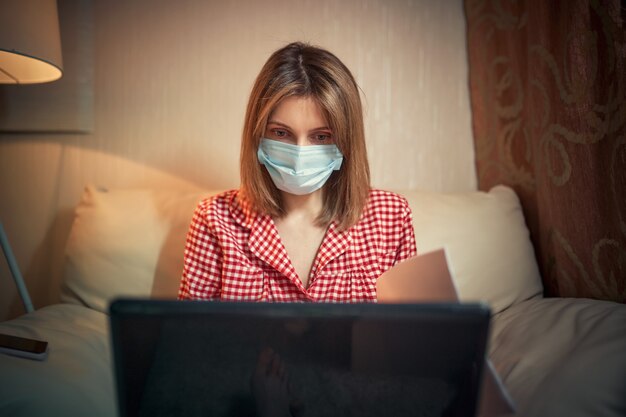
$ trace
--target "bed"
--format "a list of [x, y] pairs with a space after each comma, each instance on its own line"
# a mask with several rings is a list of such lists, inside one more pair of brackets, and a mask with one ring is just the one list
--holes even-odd
[[[510, 188], [498, 186], [487, 192], [471, 192], [448, 194], [419, 191], [400, 191], [412, 206], [418, 253], [444, 247], [460, 298], [466, 301], [484, 301], [490, 305], [493, 315], [489, 345], [489, 356], [522, 416], [626, 416], [626, 306], [617, 303], [587, 299], [544, 298], [541, 280], [518, 198]], [[61, 303], [40, 308], [34, 312], [0, 324], [0, 332], [49, 341], [49, 355], [45, 361], [36, 361], [0, 354], [0, 416], [113, 416], [117, 415], [111, 358], [107, 310], [110, 301], [119, 296], [174, 298], [178, 289], [185, 236], [192, 212], [198, 200], [216, 192], [143, 189], [106, 189], [88, 185], [75, 211], [75, 218], [67, 244]]]

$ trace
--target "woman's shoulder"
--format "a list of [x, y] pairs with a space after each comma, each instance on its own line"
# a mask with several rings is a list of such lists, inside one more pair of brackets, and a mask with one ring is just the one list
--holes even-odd
[[372, 222], [386, 225], [393, 227], [404, 224], [412, 218], [411, 209], [406, 198], [399, 194], [394, 192], [377, 189], [371, 189], [369, 195], [365, 209], [358, 224], [363, 225], [371, 224]]
[[233, 202], [236, 197], [238, 190], [234, 189], [210, 194], [203, 197], [198, 201], [197, 208], [196, 210], [201, 212], [207, 214], [211, 212], [220, 211], [228, 208]]
[[370, 189], [368, 201], [366, 209], [378, 211], [383, 210], [387, 211], [392, 210], [398, 210], [405, 211], [410, 209], [407, 199], [402, 195], [395, 192], [378, 189]]
[[229, 225], [234, 226], [235, 224], [246, 227], [249, 227], [254, 216], [240, 196], [240, 190], [236, 189], [232, 189], [215, 194], [207, 196], [199, 201], [196, 211], [200, 216], [204, 218], [206, 222], [212, 225]]
[[386, 240], [390, 239], [394, 241], [403, 235], [397, 232], [412, 224], [412, 214], [411, 209], [406, 198], [395, 192], [388, 191], [377, 189], [370, 189], [368, 201], [359, 221], [354, 227], [354, 231], [358, 230], [362, 233], [366, 234], [371, 238], [378, 238], [382, 237]]

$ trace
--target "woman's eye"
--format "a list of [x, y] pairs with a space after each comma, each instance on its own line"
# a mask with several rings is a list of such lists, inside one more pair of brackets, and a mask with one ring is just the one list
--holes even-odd
[[315, 134], [314, 137], [315, 141], [321, 142], [325, 142], [330, 140], [331, 139], [331, 135], [329, 134]]
[[281, 137], [286, 137], [288, 134], [285, 130], [275, 129], [274, 128], [273, 133], [276, 137], [283, 138]]

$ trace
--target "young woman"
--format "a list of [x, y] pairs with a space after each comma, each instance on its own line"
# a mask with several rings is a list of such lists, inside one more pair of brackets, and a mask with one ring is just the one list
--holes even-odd
[[180, 299], [211, 299], [292, 302], [372, 302], [376, 300], [376, 280], [387, 269], [416, 253], [410, 209], [405, 199], [393, 193], [371, 189], [364, 134], [363, 118], [358, 86], [348, 68], [331, 52], [305, 44], [292, 43], [273, 53], [256, 79], [248, 104], [242, 138], [240, 163], [241, 187], [201, 201], [194, 214], [187, 237], [183, 275], [179, 293]]

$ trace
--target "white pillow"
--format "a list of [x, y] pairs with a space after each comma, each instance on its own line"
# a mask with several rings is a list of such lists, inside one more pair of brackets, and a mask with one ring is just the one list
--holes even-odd
[[76, 210], [76, 215], [66, 248], [66, 261], [61, 299], [66, 302], [80, 303], [99, 311], [107, 312], [109, 301], [118, 296], [130, 296], [164, 298], [176, 298], [182, 270], [184, 245], [187, 229], [197, 202], [212, 192], [185, 192], [168, 190], [130, 189], [118, 189], [109, 191], [88, 185]]
[[541, 295], [543, 291], [541, 279], [519, 201], [514, 191], [506, 186], [496, 186], [488, 192], [472, 192], [448, 194], [418, 191], [401, 192], [408, 200], [413, 212], [413, 218], [418, 254], [441, 248], [445, 249], [451, 271], [461, 299], [465, 301], [486, 301], [495, 314], [520, 301]]
[[[182, 270], [184, 245], [188, 226], [195, 207], [200, 199], [216, 193], [215, 191], [193, 192], [144, 189], [118, 189], [109, 191], [88, 185], [78, 206], [66, 250], [66, 265], [61, 299], [66, 302], [80, 303], [106, 313], [109, 301], [118, 296], [135, 296], [159, 298], [176, 298]], [[488, 302], [496, 313], [519, 301], [540, 295], [542, 291], [541, 281], [517, 196], [511, 189], [499, 185], [488, 193], [478, 192], [446, 194], [415, 191], [401, 192], [408, 200], [413, 212], [418, 252], [424, 252], [444, 247], [462, 300], [483, 300]]]

